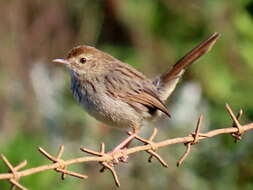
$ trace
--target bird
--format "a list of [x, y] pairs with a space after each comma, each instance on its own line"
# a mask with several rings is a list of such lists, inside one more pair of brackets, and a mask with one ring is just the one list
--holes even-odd
[[136, 136], [144, 124], [163, 114], [172, 117], [166, 105], [166, 100], [170, 97], [186, 68], [192, 64], [204, 54], [210, 50], [221, 34], [216, 32], [200, 43], [179, 60], [165, 72], [154, 79], [150, 79], [130, 65], [121, 61], [107, 53], [90, 46], [82, 45], [72, 48], [68, 53], [66, 58], [56, 59], [52, 60], [55, 63], [66, 65], [71, 77], [71, 90], [78, 103], [92, 116], [98, 120], [110, 126], [127, 130], [132, 129], [133, 131], [127, 138], [114, 148], [112, 152], [116, 152], [126, 147]]

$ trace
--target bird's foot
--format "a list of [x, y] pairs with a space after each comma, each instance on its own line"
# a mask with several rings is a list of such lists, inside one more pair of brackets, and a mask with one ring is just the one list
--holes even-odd
[[113, 157], [112, 163], [115, 165], [121, 162], [123, 163], [127, 163], [128, 157], [125, 153], [125, 150], [127, 150], [127, 148], [123, 148], [125, 149], [114, 150], [110, 152], [106, 153], [109, 155]]
[[134, 133], [130, 135], [123, 141], [110, 152], [106, 153], [114, 157], [115, 159], [113, 161], [114, 164], [118, 164], [120, 162], [126, 163], [128, 158], [129, 157], [125, 154], [125, 150], [127, 150], [128, 146], [132, 140], [136, 137], [137, 133]]

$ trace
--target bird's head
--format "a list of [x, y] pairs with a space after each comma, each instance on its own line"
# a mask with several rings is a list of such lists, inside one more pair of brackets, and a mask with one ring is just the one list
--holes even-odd
[[105, 53], [93, 47], [89, 46], [83, 46], [85, 45], [81, 46], [77, 46], [70, 50], [66, 58], [64, 59], [54, 59], [52, 62], [66, 65], [69, 70], [74, 74], [81, 75], [95, 72], [96, 73], [101, 71], [104, 64], [105, 65], [110, 59], [114, 59], [112, 57]]

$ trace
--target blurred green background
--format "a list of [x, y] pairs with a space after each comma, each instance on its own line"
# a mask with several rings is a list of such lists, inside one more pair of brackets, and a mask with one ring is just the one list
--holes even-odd
[[[159, 129], [157, 140], [189, 135], [193, 130], [199, 114], [205, 114], [205, 121], [202, 131], [231, 126], [231, 121], [224, 108], [225, 102], [230, 103], [234, 110], [244, 109], [243, 123], [253, 121], [253, 101], [252, 97], [253, 79], [253, 1], [248, 0], [85, 0], [0, 0], [0, 153], [4, 153], [14, 165], [28, 159], [28, 168], [49, 163], [37, 150], [38, 145], [55, 154], [60, 144], [65, 144], [64, 158], [68, 159], [85, 155], [79, 151], [79, 147], [84, 146], [97, 150], [101, 141], [105, 142], [108, 151], [125, 137], [125, 132], [109, 128], [91, 118], [75, 101], [69, 89], [70, 83], [69, 76], [66, 69], [51, 63], [51, 59], [65, 57], [70, 48], [80, 44], [92, 45], [111, 54], [119, 59], [132, 65], [150, 77], [154, 77], [167, 69], [195, 45], [215, 31], [219, 32], [221, 36], [214, 48], [197, 63], [189, 68], [167, 104], [172, 115], [172, 119], [162, 118], [143, 129], [142, 135], [148, 137], [154, 125]], [[177, 145], [160, 149], [159, 153], [169, 162], [169, 169], [162, 168], [157, 162], [147, 163], [148, 154], [141, 153], [131, 156], [128, 164], [121, 164], [117, 168], [123, 190], [134, 189], [142, 190], [167, 189], [187, 190], [194, 189], [211, 190], [230, 189], [253, 190], [253, 132], [245, 134], [242, 141], [236, 144], [229, 135], [212, 138], [194, 146], [193, 151], [181, 168], [176, 168], [176, 162], [185, 149], [183, 145]], [[89, 175], [89, 180], [81, 180], [70, 177], [61, 182], [59, 175], [51, 170], [22, 178], [21, 183], [29, 189], [77, 189], [117, 189], [109, 172], [99, 173], [99, 164], [79, 164], [69, 168]], [[0, 180], [0, 190], [8, 189], [9, 183]], [[0, 161], [0, 173], [7, 172], [6, 166]]]

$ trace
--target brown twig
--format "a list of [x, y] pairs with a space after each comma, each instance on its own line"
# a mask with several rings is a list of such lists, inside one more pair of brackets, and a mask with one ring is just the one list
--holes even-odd
[[[148, 162], [152, 163], [152, 158], [154, 157], [160, 162], [162, 166], [167, 167], [168, 167], [168, 165], [162, 158], [159, 154], [155, 152], [157, 148], [154, 141], [153, 140], [157, 134], [157, 128], [154, 128], [154, 129], [151, 135], [148, 140], [141, 137], [137, 135], [136, 136], [135, 138], [140, 141], [144, 143], [146, 145], [148, 145], [148, 143], [151, 147], [151, 149], [145, 151], [149, 154], [150, 154], [149, 159], [148, 157]], [[133, 132], [128, 132], [129, 135], [133, 134], [131, 133]]]
[[187, 143], [186, 146], [187, 147], [185, 152], [180, 158], [177, 163], [177, 165], [178, 167], [182, 165], [183, 161], [186, 159], [189, 154], [191, 150], [191, 144], [189, 143]]
[[198, 132], [200, 132], [200, 128], [202, 123], [203, 117], [203, 115], [201, 115], [198, 119], [195, 131], [196, 132], [189, 134], [195, 139], [191, 142], [189, 142], [185, 143], [186, 147], [187, 147], [185, 152], [180, 158], [177, 163], [177, 165], [178, 167], [182, 165], [182, 164], [189, 154], [191, 150], [191, 146], [198, 143], [199, 141], [199, 140], [200, 135], [204, 136]]
[[104, 167], [108, 169], [109, 169], [110, 173], [111, 172], [114, 179], [115, 183], [117, 187], [120, 187], [120, 183], [116, 172], [112, 164], [110, 164], [105, 161], [106, 162], [101, 162], [101, 163], [103, 166]]
[[65, 146], [61, 145], [57, 154], [56, 157], [54, 157], [44, 150], [43, 148], [39, 147], [38, 149], [43, 155], [54, 163], [57, 163], [59, 166], [55, 168], [54, 168], [56, 172], [58, 172], [62, 174], [61, 177], [62, 180], [64, 180], [66, 175], [68, 175], [82, 179], [87, 179], [88, 177], [88, 176], [81, 174], [75, 172], [69, 171], [65, 169], [66, 167], [65, 161], [61, 159], [61, 157], [64, 151], [64, 147]]
[[114, 168], [114, 162], [115, 164], [114, 160], [116, 159], [117, 161], [117, 156], [116, 158], [114, 157], [118, 155], [114, 155], [109, 153], [105, 153], [105, 144], [103, 143], [101, 143], [100, 148], [100, 152], [98, 152], [85, 148], [81, 148], [82, 151], [92, 155], [103, 157], [104, 156], [110, 156], [110, 154], [113, 158], [113, 160], [109, 159], [111, 160], [105, 161], [101, 161], [98, 163], [102, 165], [102, 169], [101, 167], [100, 172], [104, 172], [106, 170], [104, 169], [109, 169], [109, 170], [111, 173], [114, 179], [115, 183], [117, 187], [120, 187], [120, 183], [116, 172]]
[[236, 117], [230, 107], [226, 105], [228, 112], [233, 121], [232, 127], [213, 130], [205, 133], [200, 133], [200, 129], [201, 123], [203, 116], [200, 117], [197, 123], [197, 125], [194, 133], [185, 137], [179, 137], [165, 140], [158, 142], [154, 142], [153, 140], [158, 131], [154, 130], [152, 134], [148, 140], [138, 136], [136, 138], [145, 144], [143, 145], [137, 146], [123, 150], [117, 154], [113, 154], [105, 153], [105, 147], [104, 143], [101, 143], [100, 150], [99, 152], [94, 151], [89, 149], [83, 148], [81, 150], [93, 156], [86, 156], [72, 159], [68, 160], [64, 160], [61, 158], [64, 150], [64, 146], [61, 146], [56, 157], [51, 155], [43, 149], [39, 147], [39, 151], [46, 157], [54, 163], [43, 165], [33, 168], [27, 169], [20, 171], [26, 164], [26, 162], [23, 162], [14, 168], [4, 155], [1, 155], [1, 158], [10, 171], [7, 173], [0, 174], [0, 180], [8, 180], [13, 186], [23, 190], [27, 189], [17, 182], [22, 177], [27, 176], [48, 170], [54, 170], [61, 173], [63, 175], [70, 175], [76, 177], [83, 178], [81, 179], [87, 178], [87, 176], [77, 173], [65, 170], [67, 166], [74, 164], [90, 162], [96, 162], [100, 163], [104, 167], [100, 170], [104, 171], [106, 168], [110, 170], [114, 178], [116, 185], [118, 186], [120, 185], [118, 177], [114, 168], [114, 160], [120, 159], [122, 155], [127, 156], [138, 152], [145, 151], [149, 153], [152, 156], [156, 157], [162, 165], [166, 167], [168, 166], [163, 160], [155, 151], [160, 148], [169, 146], [175, 144], [179, 144], [184, 143], [187, 147], [186, 151], [183, 155], [178, 161], [178, 165], [182, 164], [182, 163], [190, 152], [192, 145], [197, 143], [204, 139], [213, 137], [218, 135], [225, 134], [230, 134], [238, 139], [244, 133], [248, 131], [253, 129], [253, 123], [242, 125], [238, 122], [242, 114], [241, 110]]
[[10, 174], [13, 175], [9, 178], [8, 179], [11, 184], [12, 184], [11, 188], [12, 190], [16, 187], [22, 190], [27, 190], [27, 188], [26, 188], [19, 183], [18, 182], [20, 178], [20, 176], [18, 172], [19, 169], [21, 169], [26, 166], [27, 162], [25, 161], [19, 164], [18, 166], [14, 167], [12, 165], [8, 160], [3, 154], [1, 154], [1, 158], [5, 164], [10, 170]]
[[235, 138], [235, 142], [239, 142], [237, 141], [241, 140], [242, 135], [244, 132], [244, 131], [241, 126], [239, 122], [239, 120], [241, 117], [243, 113], [243, 111], [241, 108], [238, 114], [237, 115], [236, 117], [228, 104], [226, 104], [226, 108], [230, 116], [233, 121], [232, 127], [234, 127], [238, 129], [238, 131], [234, 133], [230, 134]]

